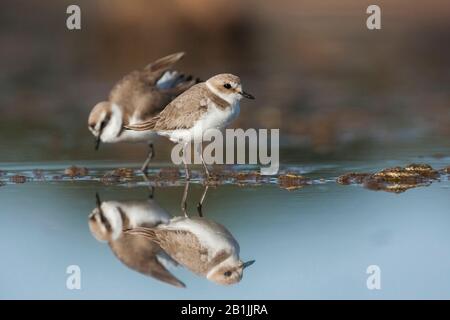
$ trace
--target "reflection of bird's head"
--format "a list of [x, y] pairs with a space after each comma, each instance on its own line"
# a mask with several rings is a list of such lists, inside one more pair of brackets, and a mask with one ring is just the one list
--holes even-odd
[[122, 201], [101, 201], [99, 195], [96, 193], [96, 206], [89, 216], [89, 227], [94, 237], [100, 241], [113, 241], [118, 239], [122, 234], [124, 229], [133, 228], [142, 226], [153, 227], [159, 224], [164, 224], [168, 223], [171, 217], [169, 213], [158, 205], [153, 199]]
[[216, 283], [223, 285], [229, 285], [237, 283], [242, 280], [243, 274], [243, 270], [254, 263], [254, 260], [243, 263], [242, 261], [238, 260], [227, 259], [213, 269], [207, 276], [208, 279]]
[[96, 207], [92, 212], [89, 217], [89, 227], [92, 234], [98, 241], [106, 242], [111, 240], [112, 231], [112, 227], [110, 223], [104, 214], [102, 209]]
[[96, 207], [89, 216], [88, 224], [92, 234], [99, 241], [109, 241], [117, 239], [121, 235], [122, 231], [122, 227], [123, 223], [119, 208], [113, 203], [105, 202], [101, 202], [100, 198], [98, 194], [96, 194]]

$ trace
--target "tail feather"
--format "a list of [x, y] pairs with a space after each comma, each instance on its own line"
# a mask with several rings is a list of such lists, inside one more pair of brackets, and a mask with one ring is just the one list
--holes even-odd
[[192, 75], [186, 75], [175, 70], [171, 71], [172, 70], [167, 70], [161, 76], [156, 83], [156, 85], [159, 89], [164, 90], [171, 91], [169, 90], [178, 88], [178, 91], [183, 88], [185, 88], [184, 90], [179, 92], [180, 93], [197, 83], [195, 79], [194, 81]]
[[145, 70], [148, 70], [153, 71], [169, 69], [172, 65], [179, 61], [185, 54], [184, 52], [179, 52], [164, 57], [157, 60], [151, 63], [145, 67]]

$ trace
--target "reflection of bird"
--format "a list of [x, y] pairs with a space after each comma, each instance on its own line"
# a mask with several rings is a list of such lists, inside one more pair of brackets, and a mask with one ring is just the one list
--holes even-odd
[[207, 279], [219, 284], [226, 285], [237, 283], [242, 279], [244, 269], [254, 263], [254, 261], [242, 262], [239, 258], [239, 245], [230, 232], [221, 225], [205, 218], [197, 217], [192, 218], [182, 217], [176, 217], [171, 220], [169, 224], [162, 224], [152, 228], [140, 227], [132, 229], [126, 231], [127, 234], [137, 235], [141, 235], [156, 242], [169, 256], [177, 262], [198, 275], [205, 276]]
[[[146, 121], [139, 123], [126, 124], [124, 127], [135, 132], [149, 132], [156, 131], [161, 135], [166, 136], [174, 142], [180, 142], [184, 144], [184, 152], [188, 144], [193, 141], [196, 142], [202, 141], [204, 132], [209, 129], [223, 129], [238, 116], [240, 108], [239, 103], [242, 97], [254, 99], [253, 96], [243, 91], [240, 79], [236, 76], [231, 74], [219, 74], [207, 80], [206, 82], [195, 85], [177, 97], [158, 114], [154, 117]], [[205, 169], [206, 174], [209, 176], [207, 168], [202, 155], [202, 150], [200, 150], [201, 159]], [[186, 177], [189, 180], [189, 174], [186, 163], [185, 156], [184, 158]], [[201, 142], [199, 145], [201, 149]]]
[[104, 101], [97, 104], [90, 113], [88, 121], [89, 129], [96, 138], [96, 149], [98, 149], [100, 142], [112, 143], [121, 142], [146, 142], [150, 144], [150, 151], [142, 169], [145, 172], [153, 155], [153, 146], [150, 142], [155, 134], [151, 132], [133, 132], [123, 130], [123, 126], [142, 122], [153, 117], [165, 107], [171, 100], [197, 82], [190, 77], [186, 77], [176, 71], [169, 70], [173, 65], [183, 57], [184, 53], [176, 53], [160, 59], [148, 65], [142, 70], [131, 72], [119, 81], [113, 88], [110, 93], [108, 101]]
[[97, 240], [108, 242], [112, 250], [118, 259], [130, 268], [144, 274], [149, 275], [161, 281], [180, 287], [184, 287], [184, 284], [172, 275], [164, 266], [175, 265], [178, 264], [164, 252], [157, 243], [145, 238], [129, 234], [123, 232], [124, 229], [140, 227], [154, 227], [160, 224], [169, 223], [170, 215], [164, 210], [152, 199], [141, 201], [111, 201], [101, 202], [97, 197], [97, 206], [89, 217], [89, 226], [92, 233]]

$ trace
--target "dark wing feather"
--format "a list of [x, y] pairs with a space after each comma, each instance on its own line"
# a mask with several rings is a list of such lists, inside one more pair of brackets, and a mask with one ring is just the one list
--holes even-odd
[[163, 251], [159, 245], [153, 241], [146, 238], [128, 234], [122, 234], [121, 237], [116, 240], [109, 243], [112, 250], [120, 261], [130, 268], [143, 274], [148, 275], [156, 279], [178, 287], [185, 287], [185, 285], [168, 271], [157, 259], [157, 254], [163, 253]]
[[[156, 83], [166, 71], [172, 68], [174, 64], [180, 60], [184, 55], [183, 51], [161, 58], [150, 64], [142, 70], [131, 72], [118, 81], [111, 91], [109, 97], [109, 101], [118, 105], [125, 109], [127, 115], [133, 115], [141, 119], [148, 119], [153, 117], [159, 113], [170, 101], [195, 83], [195, 81], [181, 78], [175, 87], [164, 90], [157, 88]], [[130, 119], [124, 118], [124, 125], [128, 124]]]

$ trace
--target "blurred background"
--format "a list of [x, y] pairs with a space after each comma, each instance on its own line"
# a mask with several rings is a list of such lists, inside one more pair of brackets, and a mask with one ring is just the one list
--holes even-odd
[[[141, 160], [147, 150], [141, 145], [125, 145], [103, 146], [102, 152], [94, 153], [93, 138], [87, 128], [87, 118], [91, 108], [98, 102], [105, 99], [114, 83], [127, 73], [169, 53], [186, 50], [187, 56], [178, 66], [180, 70], [205, 79], [220, 72], [231, 72], [240, 75], [246, 89], [258, 98], [254, 102], [243, 102], [240, 118], [233, 125], [244, 128], [280, 128], [284, 159], [355, 157], [359, 154], [379, 153], [386, 148], [397, 150], [399, 146], [414, 152], [431, 144], [449, 146], [450, 129], [450, 3], [445, 0], [430, 0], [426, 2], [400, 0], [378, 1], [344, 0], [339, 1], [285, 0], [278, 1], [192, 0], [151, 1], [145, 0], [6, 1], [0, 4], [0, 162], [23, 162], [65, 160]], [[371, 4], [378, 4], [382, 11], [382, 30], [371, 31], [366, 28], [366, 8]], [[81, 31], [71, 31], [66, 29], [66, 7], [74, 3], [81, 7]], [[156, 159], [169, 160], [168, 144], [160, 144]]]
[[[238, 0], [75, 0], [1, 0], [0, 9], [0, 186], [0, 246], [3, 262], [0, 267], [0, 298], [209, 298], [276, 298], [449, 298], [449, 175], [429, 186], [411, 189], [401, 195], [336, 184], [335, 177], [348, 172], [375, 172], [387, 167], [403, 166], [411, 162], [425, 162], [437, 169], [450, 165], [450, 4], [448, 0], [415, 1], [411, 0], [280, 0], [276, 1]], [[315, 184], [287, 192], [276, 185], [227, 185], [210, 189], [204, 208], [205, 215], [227, 227], [239, 242], [243, 259], [257, 259], [238, 286], [224, 288], [213, 284], [182, 269], [174, 273], [188, 285], [188, 290], [179, 290], [140, 275], [124, 267], [105, 244], [97, 242], [88, 230], [88, 216], [95, 207], [96, 192], [105, 200], [145, 200], [148, 196], [147, 185], [104, 185], [86, 178], [61, 180], [61, 170], [73, 164], [90, 168], [92, 176], [103, 176], [105, 168], [140, 165], [147, 153], [146, 145], [102, 145], [99, 153], [94, 151], [94, 139], [86, 126], [89, 113], [94, 104], [105, 99], [118, 79], [160, 57], [180, 50], [188, 53], [177, 67], [183, 72], [205, 79], [220, 72], [238, 73], [247, 91], [257, 96], [255, 101], [242, 101], [241, 114], [233, 126], [244, 128], [280, 128], [282, 171], [292, 170], [314, 180]], [[179, 215], [183, 186], [156, 189], [155, 200], [172, 215]], [[83, 290], [65, 290], [66, 266], [73, 264], [83, 266]], [[381, 265], [383, 278], [382, 290], [366, 290], [367, 265]], [[73, 3], [81, 7], [81, 31], [66, 29], [66, 8]], [[382, 30], [368, 31], [366, 9], [371, 4], [380, 5]], [[162, 140], [156, 143], [156, 166], [170, 160], [170, 144]], [[198, 184], [193, 186], [188, 207], [192, 215], [203, 188]], [[46, 184], [39, 180], [42, 171], [51, 178]]]

